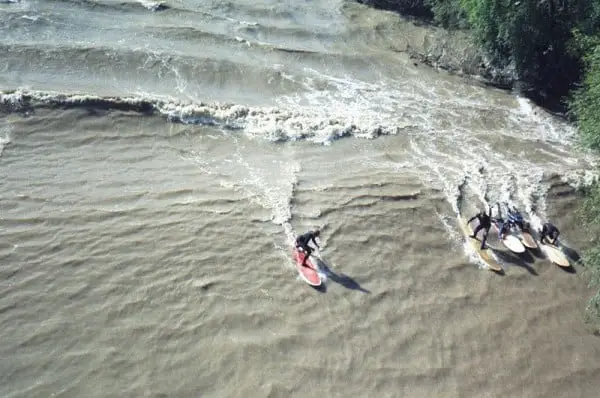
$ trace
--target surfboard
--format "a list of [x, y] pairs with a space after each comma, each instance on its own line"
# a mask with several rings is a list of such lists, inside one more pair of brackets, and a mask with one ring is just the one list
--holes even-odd
[[306, 262], [306, 266], [301, 265], [306, 254], [295, 249], [294, 250], [294, 258], [296, 263], [296, 267], [302, 279], [307, 283], [312, 286], [320, 286], [322, 281], [316, 269], [318, 269], [310, 258]]
[[531, 249], [535, 249], [538, 247], [536, 242], [534, 238], [527, 232], [521, 232], [521, 240], [524, 246]]
[[479, 256], [483, 261], [491, 270], [496, 271], [502, 271], [502, 267], [493, 260], [490, 253], [489, 249], [481, 249], [481, 242], [468, 236], [474, 233], [469, 224], [462, 217], [458, 216], [458, 222], [468, 244], [470, 244]]
[[502, 243], [511, 251], [517, 253], [522, 253], [526, 251], [525, 247], [518, 238], [513, 235], [507, 234], [503, 240], [502, 238]]
[[548, 257], [550, 261], [562, 267], [569, 267], [570, 265], [568, 258], [565, 255], [558, 247], [548, 243], [541, 243], [541, 247], [543, 248], [545, 253]]

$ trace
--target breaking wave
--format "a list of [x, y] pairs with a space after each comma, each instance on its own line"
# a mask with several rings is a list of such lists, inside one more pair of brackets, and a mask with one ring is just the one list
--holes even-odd
[[87, 108], [101, 110], [112, 110], [136, 112], [148, 116], [155, 115], [164, 117], [170, 122], [177, 123], [215, 126], [228, 130], [243, 130], [248, 135], [261, 137], [274, 142], [293, 140], [308, 140], [325, 144], [337, 139], [350, 136], [371, 139], [384, 135], [397, 134], [400, 128], [390, 125], [359, 125], [340, 118], [318, 118], [308, 112], [284, 110], [276, 107], [266, 108], [223, 103], [196, 103], [144, 96], [118, 97], [104, 97], [82, 94], [69, 94], [24, 90], [4, 91], [0, 96], [0, 111], [7, 113], [15, 112], [20, 113], [46, 108]]

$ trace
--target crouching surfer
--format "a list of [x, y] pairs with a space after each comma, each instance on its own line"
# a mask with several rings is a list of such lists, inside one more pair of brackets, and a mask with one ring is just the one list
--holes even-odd
[[467, 224], [476, 219], [478, 220], [478, 224], [473, 233], [469, 237], [477, 239], [477, 235], [479, 231], [484, 230], [483, 238], [481, 245], [481, 251], [487, 247], [485, 246], [489, 230], [491, 226], [491, 216], [492, 210], [490, 205], [489, 214], [483, 209], [477, 214], [467, 221]]
[[543, 245], [544, 241], [548, 238], [552, 239], [551, 244], [555, 245], [559, 235], [560, 235], [560, 232], [556, 226], [549, 222], [545, 222], [547, 223], [544, 223], [541, 230], [539, 231], [540, 235], [540, 241]]
[[306, 266], [306, 262], [312, 253], [313, 249], [308, 245], [312, 241], [318, 249], [320, 247], [315, 238], [319, 237], [320, 231], [318, 230], [306, 232], [305, 234], [301, 235], [296, 238], [296, 248], [305, 252], [305, 256], [303, 260], [302, 266]]

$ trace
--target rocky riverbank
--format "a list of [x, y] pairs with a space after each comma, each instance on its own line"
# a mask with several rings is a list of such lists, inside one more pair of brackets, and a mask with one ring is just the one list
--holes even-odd
[[[392, 25], [395, 18], [397, 23], [403, 25], [402, 30], [408, 32], [399, 40], [390, 41], [390, 47], [395, 51], [406, 53], [417, 62], [454, 73], [473, 77], [487, 84], [506, 89], [518, 88], [518, 83], [514, 69], [499, 69], [492, 66], [485, 56], [472, 41], [467, 31], [457, 30], [449, 30], [433, 25], [431, 11], [420, 1], [409, 1], [403, 2], [384, 0], [356, 0], [366, 7], [370, 7], [379, 12], [385, 11], [389, 12], [389, 21]], [[380, 30], [383, 35], [390, 26], [379, 25], [374, 28]]]

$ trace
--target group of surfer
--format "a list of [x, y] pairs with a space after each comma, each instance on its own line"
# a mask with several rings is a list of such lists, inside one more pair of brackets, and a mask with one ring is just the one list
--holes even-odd
[[[476, 219], [478, 220], [478, 224], [470, 237], [476, 239], [479, 232], [483, 230], [483, 238], [481, 242], [481, 250], [485, 249], [488, 234], [493, 222], [497, 226], [499, 239], [503, 240], [508, 233], [514, 228], [518, 228], [520, 231], [529, 233], [531, 229], [530, 223], [524, 221], [523, 217], [516, 207], [511, 207], [506, 204], [507, 210], [507, 217], [506, 221], [502, 216], [501, 208], [499, 203], [497, 203], [498, 215], [492, 218], [492, 205], [489, 206], [489, 211], [483, 209], [478, 213], [468, 220], [467, 224]], [[305, 253], [302, 266], [306, 266], [306, 262], [312, 253], [313, 249], [309, 244], [312, 241], [317, 248], [321, 248], [315, 239], [320, 236], [320, 229], [304, 233], [296, 238], [296, 248]], [[560, 233], [557, 227], [549, 222], [545, 222], [539, 232], [541, 244], [547, 241], [554, 245], [556, 242]]]
[[[484, 231], [481, 246], [482, 250], [486, 248], [486, 244], [488, 233], [493, 222], [499, 230], [498, 235], [500, 240], [504, 239], [511, 229], [516, 228], [521, 231], [529, 233], [532, 230], [530, 224], [524, 220], [522, 215], [515, 207], [511, 207], [506, 204], [507, 210], [507, 219], [503, 220], [500, 204], [497, 203], [498, 214], [497, 217], [492, 217], [492, 205], [489, 206], [489, 213], [484, 209], [480, 209], [482, 210], [467, 221], [469, 223], [477, 218], [478, 224], [473, 233], [470, 237], [476, 239], [478, 233], [482, 230]], [[560, 233], [557, 227], [550, 222], [546, 222], [539, 231], [540, 241], [543, 245], [547, 239], [550, 243], [555, 244]]]

